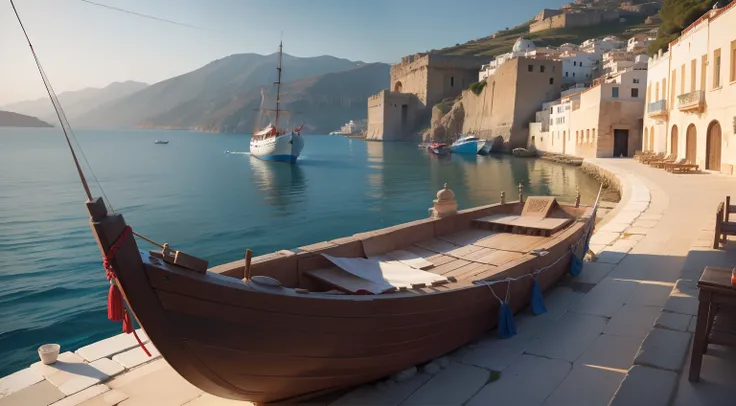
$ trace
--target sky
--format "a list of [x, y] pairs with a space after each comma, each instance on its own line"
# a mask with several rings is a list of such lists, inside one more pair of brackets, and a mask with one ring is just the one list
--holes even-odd
[[[537, 0], [515, 1], [493, 0], [159, 0], [95, 0], [95, 2], [197, 27], [192, 28], [140, 17], [89, 4], [80, 0], [15, 0], [16, 6], [46, 72], [57, 93], [91, 87], [103, 87], [113, 82], [131, 80], [153, 83], [194, 70], [214, 60], [238, 53], [270, 54], [277, 50], [279, 39], [283, 36], [284, 52], [297, 56], [329, 55], [368, 62], [397, 63], [402, 56], [444, 47], [489, 35], [501, 29], [517, 25], [531, 18], [543, 8], [557, 8], [569, 2], [564, 0]], [[45, 91], [29, 50], [8, 0], [0, 0], [0, 106], [13, 102], [44, 97]]]

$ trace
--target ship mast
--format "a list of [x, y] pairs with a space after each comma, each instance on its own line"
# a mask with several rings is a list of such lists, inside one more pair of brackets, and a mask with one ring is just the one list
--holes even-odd
[[279, 118], [280, 96], [281, 77], [282, 73], [282, 61], [283, 57], [282, 56], [283, 43], [281, 40], [279, 47], [279, 63], [277, 68], [278, 74], [278, 80], [274, 83], [277, 85], [276, 104], [275, 123], [275, 127], [278, 131], [279, 126], [278, 123]]

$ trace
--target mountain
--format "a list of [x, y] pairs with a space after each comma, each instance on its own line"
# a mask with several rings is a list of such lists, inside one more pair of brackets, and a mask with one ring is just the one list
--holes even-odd
[[[146, 83], [131, 81], [115, 82], [103, 88], [86, 88], [78, 91], [62, 92], [58, 97], [70, 122], [74, 124], [76, 118], [101, 105], [136, 92], [148, 86]], [[19, 102], [3, 106], [3, 110], [11, 111], [23, 114], [40, 117], [47, 121], [56, 122], [57, 118], [52, 105], [48, 97], [35, 100]]]
[[0, 127], [53, 127], [50, 124], [40, 120], [38, 118], [12, 112], [4, 111], [0, 111]]
[[[278, 63], [278, 54], [262, 55], [249, 53], [232, 55], [212, 62], [199, 69], [152, 85], [142, 90], [94, 109], [78, 119], [76, 125], [91, 127], [132, 127], [154, 121], [159, 127], [191, 128], [202, 119], [223, 108], [239, 97], [276, 80], [276, 67]], [[284, 68], [282, 82], [291, 81], [307, 77], [354, 68], [363, 63], [329, 56], [302, 58], [283, 54]]]
[[[282, 87], [281, 98], [282, 108], [292, 112], [290, 122], [284, 120], [293, 126], [305, 124], [305, 131], [315, 133], [326, 133], [340, 127], [347, 121], [365, 118], [367, 114], [367, 99], [385, 87], [389, 80], [390, 65], [381, 63], [371, 63], [342, 71], [316, 75], [284, 83]], [[252, 132], [257, 110], [261, 103], [261, 89], [257, 87], [245, 92], [223, 92], [203, 107], [199, 99], [195, 99], [163, 114], [144, 121], [140, 126], [148, 128], [184, 128], [207, 132]]]

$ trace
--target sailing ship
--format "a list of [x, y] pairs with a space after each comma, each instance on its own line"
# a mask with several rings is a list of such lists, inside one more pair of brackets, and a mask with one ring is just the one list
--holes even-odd
[[[248, 249], [245, 259], [210, 269], [207, 262], [135, 233], [121, 214], [109, 211], [103, 199], [92, 194], [70, 138], [75, 137], [27, 36], [29, 45], [55, 109], [86, 196], [91, 228], [102, 254], [110, 285], [108, 296], [108, 318], [123, 322], [123, 331], [135, 334], [132, 321], [136, 320], [165, 359], [180, 375], [202, 390], [221, 397], [258, 402], [286, 402], [297, 401], [375, 380], [447, 353], [475, 339], [499, 323], [508, 331], [510, 315], [528, 304], [537, 295], [553, 286], [586, 253], [598, 206], [560, 205], [553, 197], [524, 199], [520, 188], [519, 201], [499, 203], [458, 212], [453, 192], [446, 187], [438, 192], [431, 218], [303, 247], [294, 251], [281, 251], [252, 259]], [[140, 251], [136, 237], [158, 246], [160, 250]]]
[[[262, 92], [262, 105], [259, 111], [259, 116], [264, 112], [274, 113], [274, 120], [264, 128], [260, 129], [255, 128], [250, 144], [250, 152], [251, 156], [264, 160], [292, 163], [296, 162], [304, 146], [304, 139], [301, 133], [303, 125], [291, 130], [280, 127], [279, 121], [284, 111], [280, 107], [280, 92], [282, 72], [283, 54], [283, 43], [281, 42], [279, 46], [277, 74], [279, 79], [274, 83], [276, 86], [276, 94], [275, 109], [263, 109], [263, 102], [265, 99]], [[257, 125], [259, 120], [255, 120]]]

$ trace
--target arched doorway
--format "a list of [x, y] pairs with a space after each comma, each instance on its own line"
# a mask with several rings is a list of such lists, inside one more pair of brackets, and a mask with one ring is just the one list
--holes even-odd
[[721, 161], [721, 154], [722, 138], [721, 127], [718, 121], [714, 121], [708, 126], [706, 145], [706, 160], [705, 167], [709, 170], [720, 171]]
[[686, 136], [686, 154], [685, 159], [690, 163], [696, 163], [697, 145], [697, 133], [696, 128], [694, 124], [690, 124], [687, 129]]
[[397, 81], [394, 86], [394, 92], [402, 92], [402, 88], [403, 86], [401, 82], [402, 81]]
[[651, 126], [650, 129], [649, 133], [650, 141], [649, 140], [650, 151], [655, 151], [655, 131], [654, 126]]
[[644, 128], [644, 138], [643, 149], [644, 151], [648, 151], [650, 150], [649, 139], [649, 132], [647, 128]]
[[673, 125], [671, 132], [670, 153], [671, 154], [677, 156], [678, 152], [678, 129], [676, 125]]

